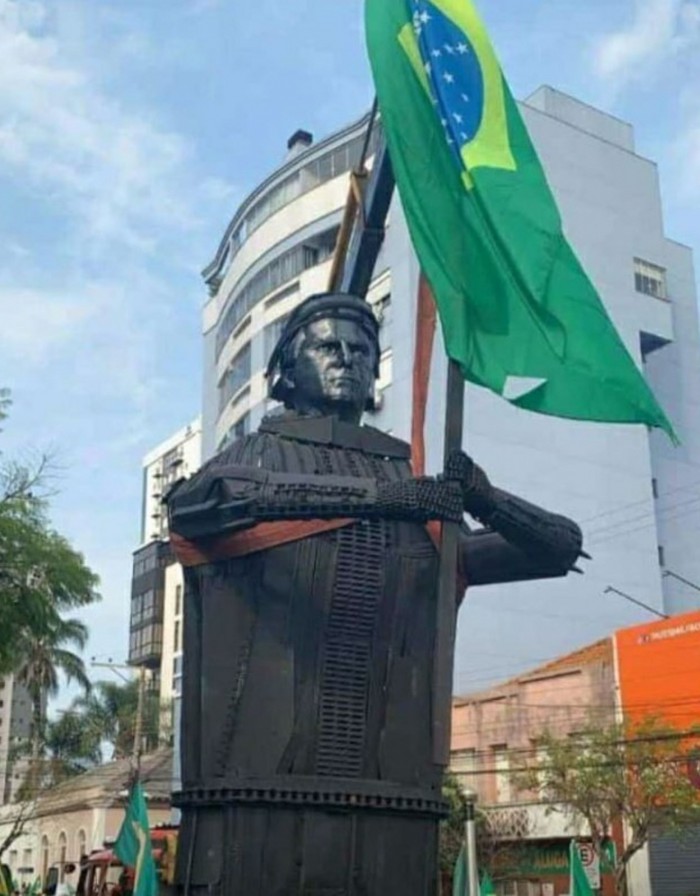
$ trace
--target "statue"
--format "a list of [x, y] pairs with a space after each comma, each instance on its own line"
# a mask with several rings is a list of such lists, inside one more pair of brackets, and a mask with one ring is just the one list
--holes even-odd
[[[412, 477], [408, 444], [359, 423], [364, 409], [371, 404], [379, 357], [378, 326], [369, 306], [355, 295], [325, 294], [308, 297], [290, 316], [268, 366], [270, 395], [285, 404], [283, 413], [265, 418], [257, 431], [226, 448], [190, 479], [179, 483], [168, 497], [172, 544], [186, 568], [182, 749], [181, 831], [178, 854], [178, 881], [185, 894], [236, 896], [430, 896], [436, 889], [438, 823], [444, 811], [441, 795], [442, 767], [433, 760], [431, 687], [438, 566], [434, 524], [462, 520], [465, 510], [485, 527], [461, 536], [459, 577], [471, 585], [566, 575], [580, 554], [582, 536], [577, 526], [492, 486], [484, 472], [463, 453], [454, 453], [442, 478]], [[455, 582], [455, 613], [464, 586]]]

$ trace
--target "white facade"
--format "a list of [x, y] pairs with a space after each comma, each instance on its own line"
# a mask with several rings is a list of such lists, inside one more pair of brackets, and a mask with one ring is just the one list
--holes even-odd
[[141, 534], [141, 543], [146, 544], [152, 541], [168, 539], [167, 518], [162, 498], [168, 487], [179, 478], [189, 476], [198, 469], [201, 462], [202, 442], [202, 426], [199, 417], [148, 452], [143, 461], [143, 480]]
[[[539, 89], [521, 108], [558, 200], [567, 234], [598, 289], [633, 357], [642, 365], [683, 441], [680, 449], [642, 426], [603, 425], [556, 419], [516, 409], [488, 391], [467, 387], [464, 445], [498, 485], [580, 521], [593, 561], [585, 564], [586, 575], [551, 581], [473, 589], [460, 614], [456, 659], [456, 691], [469, 690], [603, 636], [611, 630], [649, 617], [647, 612], [605, 588], [612, 587], [661, 611], [676, 612], [700, 605], [699, 594], [664, 571], [700, 583], [700, 553], [690, 547], [700, 528], [700, 475], [692, 475], [700, 460], [700, 420], [694, 410], [700, 397], [700, 355], [695, 285], [690, 250], [665, 238], [656, 165], [636, 154], [631, 126], [549, 88]], [[203, 406], [203, 446], [206, 459], [228, 440], [257, 425], [266, 408], [263, 372], [272, 341], [264, 331], [310, 292], [325, 288], [329, 263], [325, 256], [347, 195], [348, 174], [341, 171], [304, 192], [304, 170], [319, 171], [323, 157], [358, 139], [366, 124], [362, 121], [295, 156], [242, 204], [205, 276], [212, 292], [203, 314], [205, 368]], [[367, 422], [409, 440], [415, 304], [418, 271], [399, 201], [395, 197], [370, 299], [381, 306], [383, 354], [382, 409]], [[434, 358], [426, 434], [429, 471], [440, 471], [446, 361], [439, 344]], [[268, 293], [259, 279], [231, 330], [230, 309], [253, 279], [295, 248], [324, 246], [273, 283]], [[242, 351], [251, 353], [232, 380], [237, 389], [229, 394], [222, 385]], [[282, 190], [281, 198], [265, 207], [266, 198]]]

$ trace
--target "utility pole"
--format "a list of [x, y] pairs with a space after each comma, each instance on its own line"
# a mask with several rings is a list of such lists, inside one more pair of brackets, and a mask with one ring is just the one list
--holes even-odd
[[142, 725], [146, 676], [146, 668], [143, 666], [139, 666], [139, 677], [137, 707], [134, 737], [133, 760], [137, 776], [140, 771], [140, 763], [142, 747]]

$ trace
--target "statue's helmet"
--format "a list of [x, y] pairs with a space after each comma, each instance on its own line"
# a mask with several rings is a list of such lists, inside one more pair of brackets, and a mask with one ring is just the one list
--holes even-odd
[[[321, 319], [340, 319], [354, 321], [369, 338], [375, 350], [374, 369], [375, 380], [379, 375], [379, 324], [368, 302], [355, 295], [337, 292], [331, 292], [311, 295], [298, 305], [288, 317], [281, 334], [271, 354], [266, 371], [269, 397], [288, 405], [293, 390], [290, 386], [289, 379], [285, 374], [293, 367], [296, 358], [297, 344], [296, 338], [308, 324]], [[368, 396], [366, 408], [371, 409], [375, 406], [373, 393]]]

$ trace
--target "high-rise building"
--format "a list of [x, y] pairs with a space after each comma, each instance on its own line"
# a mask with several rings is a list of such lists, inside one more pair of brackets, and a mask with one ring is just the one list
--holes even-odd
[[[520, 106], [559, 203], [567, 235], [595, 283], [629, 351], [645, 373], [677, 429], [682, 445], [675, 449], [664, 435], [640, 426], [606, 425], [557, 419], [521, 411], [483, 389], [467, 386], [464, 446], [500, 486], [580, 521], [592, 559], [583, 577], [473, 589], [460, 612], [455, 682], [462, 691], [602, 637], [605, 632], [649, 617], [636, 600], [659, 612], [678, 612], [699, 606], [700, 553], [692, 548], [700, 530], [700, 426], [700, 354], [697, 303], [691, 250], [665, 236], [656, 164], [636, 153], [632, 126], [546, 86]], [[331, 254], [348, 190], [348, 171], [358, 158], [367, 122], [363, 119], [316, 144], [304, 131], [293, 136], [286, 161], [239, 206], [204, 277], [211, 293], [203, 309], [204, 355], [203, 458], [258, 424], [268, 407], [263, 370], [284, 319], [301, 298], [326, 286]], [[366, 422], [409, 439], [415, 303], [419, 273], [399, 201], [395, 196], [369, 297], [381, 319], [382, 355], [379, 412]], [[434, 356], [426, 429], [429, 471], [440, 471], [446, 365], [441, 348]]]
[[179, 479], [194, 474], [201, 462], [201, 422], [198, 418], [152, 450], [144, 459], [141, 534], [142, 545], [134, 552], [130, 620], [129, 663], [150, 669], [149, 681], [151, 688], [159, 692], [162, 705], [167, 708], [179, 693], [182, 659], [182, 598], [183, 584], [182, 571], [169, 546], [167, 515], [162, 500], [169, 487]]
[[13, 801], [16, 793], [26, 777], [27, 765], [26, 758], [13, 759], [13, 753], [30, 735], [32, 712], [32, 703], [27, 687], [20, 683], [15, 675], [6, 675], [0, 678], [0, 804]]

